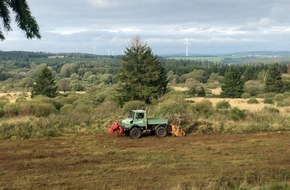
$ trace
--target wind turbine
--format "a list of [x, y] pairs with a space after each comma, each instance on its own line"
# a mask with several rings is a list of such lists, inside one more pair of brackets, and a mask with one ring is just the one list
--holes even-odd
[[96, 54], [96, 50], [95, 43], [94, 41], [93, 48], [93, 53]]
[[186, 57], [188, 57], [188, 46], [191, 45], [188, 41], [188, 40], [187, 38], [184, 44], [186, 48]]

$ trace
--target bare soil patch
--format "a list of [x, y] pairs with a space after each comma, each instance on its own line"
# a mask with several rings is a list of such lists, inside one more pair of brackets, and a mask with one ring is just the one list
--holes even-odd
[[236, 135], [191, 135], [181, 138], [172, 137], [160, 138], [153, 136], [143, 137], [137, 140], [133, 140], [123, 135], [113, 135], [103, 134], [65, 137], [48, 139], [12, 140], [0, 140], [0, 188], [7, 189], [172, 189], [194, 187], [202, 189], [214, 187], [226, 187], [229, 182], [236, 184], [248, 183], [254, 185], [279, 181], [289, 182], [290, 170], [290, 132], [259, 133]]

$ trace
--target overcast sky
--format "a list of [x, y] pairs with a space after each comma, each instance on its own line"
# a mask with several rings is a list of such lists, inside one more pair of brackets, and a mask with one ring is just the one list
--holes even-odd
[[245, 51], [290, 51], [290, 0], [27, 0], [33, 15], [39, 24], [42, 40], [26, 40], [24, 33], [18, 29], [13, 22], [13, 32], [5, 33], [6, 40], [0, 43], [0, 51], [13, 50], [56, 52], [78, 52], [93, 53], [105, 55], [109, 53], [114, 55], [121, 54], [132, 38], [138, 35], [151, 47], [154, 53], [161, 55], [166, 54], [185, 53], [185, 47], [184, 43], [187, 38], [189, 43], [189, 54], [208, 54], [229, 53]]

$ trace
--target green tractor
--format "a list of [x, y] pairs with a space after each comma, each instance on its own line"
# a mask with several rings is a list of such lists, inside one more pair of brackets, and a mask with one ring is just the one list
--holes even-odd
[[128, 136], [129, 136], [134, 139], [140, 138], [143, 134], [155, 134], [156, 136], [161, 138], [167, 136], [168, 133], [171, 133], [171, 127], [172, 126], [168, 125], [168, 119], [154, 118], [148, 118], [145, 110], [130, 110], [128, 118], [124, 119], [120, 125], [118, 122], [114, 122], [109, 128], [109, 132], [112, 133], [119, 133], [119, 134], [123, 133]]

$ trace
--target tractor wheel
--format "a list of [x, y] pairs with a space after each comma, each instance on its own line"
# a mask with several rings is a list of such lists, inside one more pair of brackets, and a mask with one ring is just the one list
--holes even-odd
[[157, 128], [155, 132], [156, 136], [160, 138], [162, 138], [166, 136], [167, 135], [167, 131], [166, 127], [162, 126], [161, 126]]
[[141, 137], [141, 133], [140, 129], [139, 129], [135, 127], [131, 129], [129, 133], [129, 135], [132, 139], [136, 139]]

